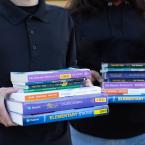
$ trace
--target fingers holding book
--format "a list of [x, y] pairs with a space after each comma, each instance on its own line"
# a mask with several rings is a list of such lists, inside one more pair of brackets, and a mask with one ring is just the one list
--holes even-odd
[[17, 92], [17, 89], [15, 89], [11, 87], [9, 88], [0, 88], [0, 123], [4, 125], [6, 127], [15, 126], [15, 124], [13, 124], [7, 111], [5, 105], [5, 100], [8, 96], [9, 94]]

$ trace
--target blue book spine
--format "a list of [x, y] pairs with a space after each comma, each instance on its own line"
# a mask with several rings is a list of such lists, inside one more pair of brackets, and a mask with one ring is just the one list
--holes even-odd
[[105, 68], [101, 70], [102, 73], [107, 72], [124, 72], [137, 71], [145, 71], [145, 68]]
[[139, 79], [141, 78], [135, 79], [131, 78], [133, 79], [129, 78], [131, 79], [127, 78], [129, 79], [125, 78], [127, 79], [123, 78], [118, 78], [120, 79], [107, 79], [103, 81], [108, 82], [145, 82], [145, 78]]
[[125, 78], [130, 79], [144, 79], [145, 77], [145, 72], [144, 71], [142, 72], [107, 72], [102, 74], [102, 77], [105, 79], [114, 79], [112, 78], [120, 79], [122, 78], [127, 79]]
[[25, 115], [36, 114], [52, 112], [58, 111], [71, 109], [75, 109], [96, 106], [104, 105], [108, 104], [108, 101], [107, 94], [102, 93], [100, 94], [95, 94], [83, 95], [72, 97], [66, 97], [59, 99], [55, 99], [43, 101], [31, 102], [30, 103], [26, 102], [23, 103], [23, 114]]
[[141, 94], [142, 95], [112, 95], [108, 96], [108, 103], [145, 103], [145, 95]]
[[59, 84], [70, 83], [79, 82], [83, 82], [87, 79], [85, 78], [76, 78], [78, 79], [73, 79], [59, 80], [46, 81], [40, 82], [27, 82], [24, 84], [22, 85], [27, 86], [32, 86], [39, 85], [52, 84]]
[[42, 124], [46, 123], [62, 121], [78, 119], [92, 117], [103, 115], [104, 115], [108, 114], [109, 108], [108, 110], [108, 105], [103, 105], [105, 106], [99, 106], [88, 108], [80, 109], [76, 109], [64, 111], [62, 111], [46, 114], [36, 115], [26, 116], [22, 116], [23, 126], [33, 125], [38, 124]]

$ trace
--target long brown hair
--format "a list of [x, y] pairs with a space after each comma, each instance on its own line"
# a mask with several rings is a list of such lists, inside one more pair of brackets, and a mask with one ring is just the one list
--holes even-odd
[[[97, 14], [97, 13], [100, 9], [104, 7], [104, 3], [105, 4], [107, 0], [70, 0], [67, 6], [67, 7], [71, 12], [71, 13], [75, 14], [76, 13], [84, 14], [85, 13], [90, 14], [88, 13], [96, 14]], [[132, 3], [137, 10], [138, 11], [143, 14], [144, 18], [145, 16], [145, 0], [127, 0]]]

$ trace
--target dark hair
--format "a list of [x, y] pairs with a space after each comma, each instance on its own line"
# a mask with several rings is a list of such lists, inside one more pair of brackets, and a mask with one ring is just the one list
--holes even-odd
[[[77, 13], [82, 14], [88, 14], [92, 13], [93, 14], [97, 14], [98, 11], [103, 8], [106, 3], [107, 0], [70, 0], [70, 1], [67, 6], [67, 7], [71, 12], [73, 14]], [[128, 2], [131, 2], [137, 10], [143, 14], [145, 17], [145, 0], [128, 0]]]

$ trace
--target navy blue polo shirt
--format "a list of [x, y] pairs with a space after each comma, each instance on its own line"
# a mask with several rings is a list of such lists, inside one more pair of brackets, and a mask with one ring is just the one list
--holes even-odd
[[[0, 0], [0, 33], [1, 37], [0, 42], [0, 87], [11, 87], [10, 76], [10, 72], [13, 71], [23, 72], [28, 71], [40, 71], [65, 68], [70, 66], [74, 66], [76, 62], [75, 45], [75, 40], [73, 24], [71, 19], [67, 12], [64, 9], [48, 5], [45, 4], [44, 0], [40, 0], [38, 7], [35, 13], [31, 14], [24, 10], [19, 7], [15, 6], [10, 0]], [[11, 127], [7, 128], [0, 124], [0, 145], [56, 145], [60, 144], [65, 145], [71, 145], [68, 128], [66, 122], [61, 122], [57, 123], [52, 123], [47, 125], [43, 125], [24, 127]]]

